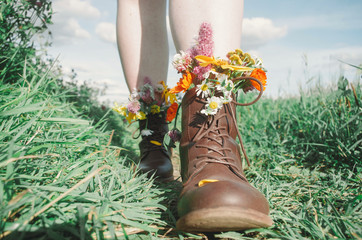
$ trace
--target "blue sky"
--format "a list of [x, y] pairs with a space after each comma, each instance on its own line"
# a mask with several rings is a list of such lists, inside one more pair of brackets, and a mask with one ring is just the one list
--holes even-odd
[[[255, 1], [245, 0], [243, 30], [241, 49], [261, 57], [268, 72], [268, 83], [265, 95], [273, 97], [296, 95], [301, 87], [306, 88], [314, 84], [318, 80], [326, 84], [333, 84], [342, 73], [352, 80], [360, 79], [361, 73], [350, 67], [338, 61], [342, 60], [355, 65], [362, 65], [362, 0], [308, 0], [302, 1], [280, 0], [261, 0]], [[108, 88], [102, 100], [111, 102], [118, 101], [125, 101], [128, 95], [115, 40], [116, 0], [54, 0], [53, 4], [55, 13], [52, 26], [53, 36], [53, 45], [48, 52], [54, 57], [58, 57], [65, 74], [69, 74], [73, 68], [78, 75], [79, 81], [88, 81], [95, 86], [106, 84]], [[170, 65], [168, 80], [171, 87], [177, 82], [179, 77]], [[176, 52], [172, 43], [170, 43], [170, 61]]]

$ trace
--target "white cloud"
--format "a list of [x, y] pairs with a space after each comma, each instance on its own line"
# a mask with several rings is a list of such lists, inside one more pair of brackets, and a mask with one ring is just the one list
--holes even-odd
[[101, 16], [101, 12], [95, 7], [91, 4], [89, 0], [55, 0], [53, 3], [54, 14], [53, 19], [54, 24], [50, 28], [53, 34], [53, 41], [55, 45], [69, 44], [73, 44], [79, 42], [79, 40], [89, 39], [91, 35], [81, 24], [83, 19], [89, 22], [89, 20], [96, 20]]
[[56, 44], [64, 44], [75, 43], [77, 39], [88, 39], [91, 37], [90, 33], [81, 27], [78, 21], [73, 18], [69, 18], [71, 19], [61, 20], [59, 21], [54, 23], [50, 28], [52, 32], [54, 39], [53, 37], [53, 42]]
[[107, 22], [99, 22], [101, 23], [97, 24], [95, 31], [98, 36], [103, 40], [107, 42], [114, 43], [116, 43], [116, 28], [115, 24]]
[[100, 11], [95, 7], [91, 5], [92, 4], [88, 1], [76, 0], [55, 0], [53, 4], [53, 9], [56, 14], [60, 14], [64, 17], [81, 17], [85, 18], [94, 19], [99, 18], [101, 15]]
[[273, 40], [283, 37], [287, 34], [287, 30], [286, 26], [282, 27], [275, 26], [271, 19], [264, 18], [245, 18], [243, 21], [243, 37], [242, 41], [243, 49], [249, 50], [251, 49], [255, 49]]

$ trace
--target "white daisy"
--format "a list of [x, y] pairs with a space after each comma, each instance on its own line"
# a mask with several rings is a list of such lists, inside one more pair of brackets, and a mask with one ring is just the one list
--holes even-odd
[[149, 129], [145, 129], [141, 131], [141, 135], [144, 136], [149, 136], [153, 134], [153, 131]]
[[225, 91], [223, 94], [224, 94], [224, 97], [222, 99], [223, 104], [226, 104], [232, 101], [233, 100], [232, 96], [232, 92]]
[[155, 92], [160, 93], [162, 93], [164, 90], [164, 88], [162, 84], [156, 84], [155, 87]]
[[218, 111], [218, 110], [222, 108], [223, 104], [223, 102], [222, 98], [213, 96], [213, 97], [207, 99], [207, 104], [205, 105], [205, 109], [201, 110], [201, 114], [202, 113], [206, 115], [215, 115]]
[[216, 86], [216, 90], [220, 92], [223, 92], [228, 91], [224, 88], [226, 87], [221, 84], [217, 84]]
[[216, 76], [219, 82], [227, 81], [228, 80], [228, 76], [225, 74], [221, 73], [217, 73], [217, 75]]
[[257, 57], [253, 58], [255, 59], [255, 67], [258, 68], [263, 68], [263, 62], [261, 58]]
[[134, 89], [131, 93], [129, 97], [130, 102], [131, 101], [137, 99], [138, 100], [140, 98], [139, 93], [135, 87]]
[[205, 79], [201, 84], [197, 85], [197, 88], [196, 93], [198, 97], [201, 93], [201, 98], [205, 98], [209, 96], [211, 93], [210, 88], [212, 87], [211, 82], [209, 82]]
[[[203, 78], [208, 79], [209, 79], [210, 75], [213, 74], [211, 75], [216, 76], [220, 73], [213, 71], [211, 71], [211, 70], [203, 74]], [[211, 78], [214, 79], [214, 77]]]

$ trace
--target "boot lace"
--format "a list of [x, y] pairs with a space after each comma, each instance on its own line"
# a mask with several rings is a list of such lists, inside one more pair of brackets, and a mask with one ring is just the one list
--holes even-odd
[[[194, 137], [192, 141], [196, 143], [195, 148], [204, 148], [208, 149], [208, 154], [201, 154], [197, 156], [196, 171], [192, 173], [192, 174], [185, 183], [186, 184], [196, 175], [209, 163], [215, 163], [227, 165], [237, 176], [246, 181], [246, 179], [240, 172], [234, 158], [230, 156], [228, 156], [227, 152], [232, 152], [232, 149], [228, 148], [224, 146], [225, 138], [230, 137], [227, 130], [227, 126], [218, 125], [218, 120], [222, 119], [228, 115], [227, 113], [219, 113], [214, 116], [209, 116], [208, 121], [204, 121], [199, 130]], [[226, 105], [225, 108], [231, 113], [232, 123], [235, 127], [239, 141], [240, 147], [247, 162], [248, 166], [250, 166], [250, 162], [245, 149], [240, 132], [238, 128], [234, 110], [231, 104], [235, 104], [237, 106], [248, 106], [253, 104], [259, 100], [263, 93], [263, 88], [262, 83], [258, 80], [254, 78], [248, 77], [241, 77], [233, 79], [233, 81], [238, 80], [249, 79], [255, 81], [260, 85], [261, 89], [259, 95], [252, 101], [248, 103], [240, 103], [234, 100]], [[208, 140], [200, 142], [213, 142], [217, 144], [217, 146], [213, 146], [212, 144], [202, 144], [198, 142], [203, 139]], [[215, 155], [216, 152], [218, 156]]]

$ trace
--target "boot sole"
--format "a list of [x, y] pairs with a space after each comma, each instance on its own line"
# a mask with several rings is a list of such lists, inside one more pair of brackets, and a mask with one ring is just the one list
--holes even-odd
[[250, 209], [245, 209], [225, 207], [221, 207], [219, 208], [213, 208], [197, 210], [189, 213], [179, 219], [176, 224], [177, 229], [182, 231], [189, 232], [211, 232], [234, 231], [268, 227], [272, 226], [273, 222], [269, 216], [257, 211]]

